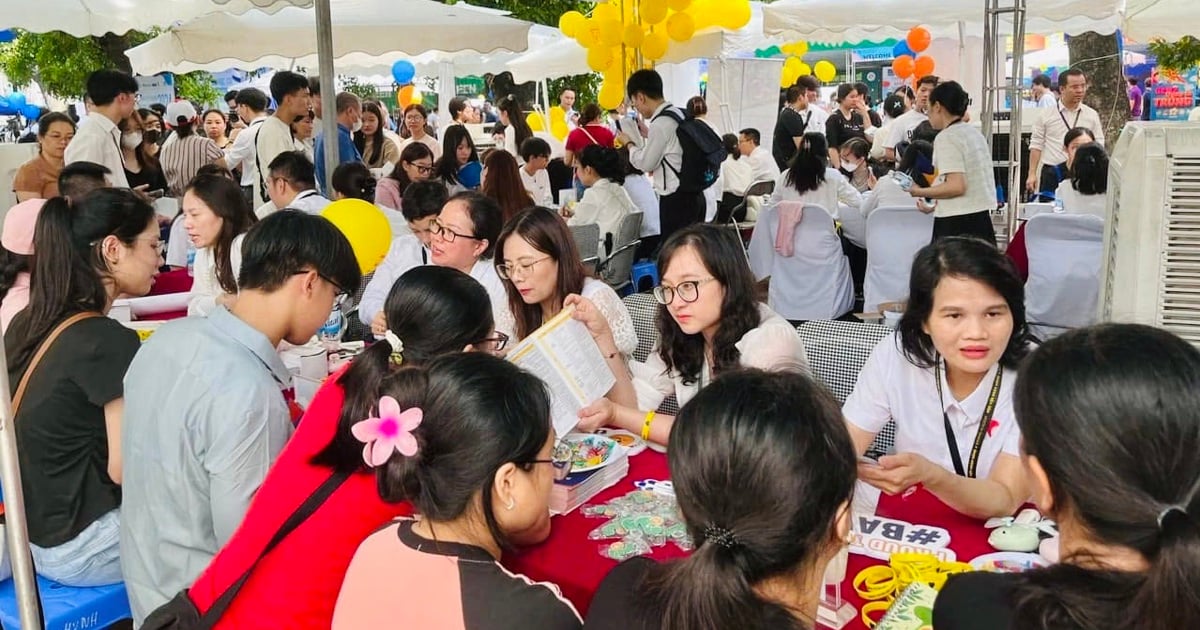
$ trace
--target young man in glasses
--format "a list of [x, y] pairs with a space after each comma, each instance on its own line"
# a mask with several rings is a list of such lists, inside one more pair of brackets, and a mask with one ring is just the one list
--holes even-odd
[[318, 214], [332, 202], [318, 192], [316, 185], [315, 166], [305, 153], [299, 150], [282, 152], [272, 160], [266, 173], [266, 182], [269, 201], [256, 209], [256, 215], [261, 219], [281, 209], [291, 209], [300, 210], [309, 214]]
[[139, 86], [136, 80], [131, 75], [115, 70], [98, 70], [89, 75], [86, 83], [87, 95], [92, 104], [86, 117], [79, 125], [75, 135], [66, 149], [64, 159], [66, 164], [83, 161], [96, 163], [109, 168], [112, 187], [128, 188], [121, 148], [122, 134], [117, 124], [130, 116], [137, 107]]
[[281, 211], [256, 224], [245, 237], [237, 301], [229, 308], [219, 307], [207, 317], [186, 318], [165, 324], [141, 349], [126, 373], [121, 451], [128, 454], [123, 469], [123, 502], [121, 510], [121, 560], [135, 620], [140, 626], [146, 615], [192, 583], [239, 526], [253, 496], [294, 429], [285, 391], [291, 389], [291, 376], [276, 351], [280, 343], [304, 344], [314, 336], [339, 300], [356, 291], [362, 276], [349, 242], [328, 220], [296, 211]]

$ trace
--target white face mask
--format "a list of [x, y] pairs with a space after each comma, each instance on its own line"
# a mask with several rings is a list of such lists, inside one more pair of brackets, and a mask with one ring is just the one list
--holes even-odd
[[122, 144], [125, 149], [133, 150], [142, 144], [143, 137], [141, 132], [133, 132], [131, 133], [123, 134], [122, 139]]
[[363, 126], [362, 120], [361, 119], [356, 121], [352, 127], [352, 132], [360, 132]]
[[853, 172], [857, 170], [861, 164], [861, 162], [843, 159], [841, 162], [842, 169], [848, 172]]

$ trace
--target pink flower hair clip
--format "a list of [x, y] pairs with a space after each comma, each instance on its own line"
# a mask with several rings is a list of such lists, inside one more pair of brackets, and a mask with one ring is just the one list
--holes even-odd
[[377, 467], [387, 463], [394, 451], [409, 457], [416, 455], [419, 449], [418, 443], [413, 431], [422, 423], [423, 412], [418, 406], [402, 410], [397, 400], [390, 396], [382, 396], [378, 403], [379, 416], [367, 418], [354, 424], [351, 429], [354, 437], [365, 445], [363, 451], [363, 460], [369, 467]]

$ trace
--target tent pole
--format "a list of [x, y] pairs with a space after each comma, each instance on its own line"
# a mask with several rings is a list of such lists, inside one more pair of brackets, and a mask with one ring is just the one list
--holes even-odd
[[331, 178], [338, 164], [338, 132], [336, 118], [336, 105], [335, 101], [337, 89], [334, 73], [332, 31], [330, 0], [316, 0], [315, 5], [318, 59], [318, 65], [321, 89], [322, 117], [322, 132], [325, 138], [324, 145], [324, 156], [313, 156], [317, 159], [324, 159], [327, 180]]
[[[25, 505], [17, 452], [8, 374], [7, 370], [0, 370], [0, 481], [5, 491], [4, 502], [6, 522], [5, 526], [7, 547], [13, 573], [20, 622], [22, 628], [43, 628], [38, 603], [38, 593], [34, 569], [30, 552]], [[4, 348], [0, 346], [0, 361], [7, 365]]]

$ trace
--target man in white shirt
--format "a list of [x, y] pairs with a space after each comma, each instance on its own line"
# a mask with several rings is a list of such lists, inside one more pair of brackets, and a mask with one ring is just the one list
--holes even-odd
[[83, 161], [99, 164], [109, 169], [112, 186], [118, 188], [128, 188], [121, 147], [122, 133], [117, 125], [124, 119], [132, 115], [137, 106], [138, 82], [130, 75], [119, 71], [106, 69], [93, 72], [88, 77], [86, 86], [88, 97], [92, 104], [86, 117], [79, 125], [74, 137], [67, 147], [64, 157], [65, 164]]
[[266, 109], [270, 102], [265, 93], [255, 88], [248, 88], [239, 91], [235, 97], [235, 114], [246, 124], [240, 129], [235, 129], [232, 143], [225, 151], [227, 166], [232, 170], [241, 168], [240, 182], [244, 196], [252, 208], [255, 204], [254, 191], [254, 181], [257, 175], [254, 165], [255, 150], [254, 145], [260, 125], [267, 119]]
[[1052, 108], [1057, 106], [1057, 99], [1053, 91], [1050, 76], [1043, 74], [1033, 77], [1031, 90], [1036, 108]]
[[770, 151], [760, 146], [761, 138], [760, 132], [753, 128], [746, 128], [739, 131], [739, 138], [738, 147], [743, 157], [751, 167], [753, 182], [769, 181], [773, 182], [777, 179], [781, 172], [775, 163]]
[[1065, 137], [1069, 130], [1080, 126], [1091, 130], [1097, 142], [1103, 146], [1105, 142], [1104, 129], [1101, 119], [1095, 110], [1083, 103], [1088, 85], [1086, 75], [1075, 67], [1062, 73], [1059, 78], [1061, 100], [1052, 108], [1041, 109], [1037, 115], [1032, 130], [1029, 157], [1029, 173], [1025, 187], [1030, 193], [1037, 192], [1042, 200], [1048, 201], [1053, 199], [1053, 194], [1059, 183], [1067, 177], [1067, 153], [1064, 145]]
[[[706, 207], [703, 191], [681, 191], [679, 175], [683, 161], [683, 148], [677, 136], [679, 122], [685, 115], [680, 109], [665, 101], [661, 76], [654, 70], [645, 69], [634, 72], [627, 81], [627, 96], [640, 115], [638, 122], [639, 138], [632, 138], [623, 132], [617, 136], [621, 143], [630, 145], [629, 163], [636, 169], [651, 174], [655, 190], [660, 196], [660, 223], [662, 240], [666, 241], [672, 233], [691, 224], [703, 221]], [[651, 121], [648, 128], [645, 120]]]
[[525, 163], [519, 169], [524, 186], [536, 204], [547, 206], [553, 205], [553, 196], [547, 167], [549, 163], [551, 151], [548, 143], [541, 138], [532, 137], [525, 140], [520, 148], [520, 154]]
[[267, 184], [270, 201], [257, 208], [256, 215], [260, 220], [280, 209], [294, 209], [303, 211], [309, 214], [320, 214], [332, 201], [320, 195], [316, 188], [315, 167], [303, 151], [295, 150], [281, 153], [274, 158], [268, 167]]
[[396, 234], [383, 261], [377, 266], [358, 303], [358, 316], [364, 325], [370, 326], [373, 334], [382, 336], [386, 328], [386, 318], [383, 312], [383, 307], [395, 281], [413, 267], [431, 264], [430, 243], [432, 239], [430, 226], [448, 200], [447, 190], [440, 182], [428, 180], [411, 183], [403, 193], [403, 211], [409, 232]]
[[275, 113], [262, 122], [254, 138], [253, 183], [256, 189], [255, 202], [269, 201], [266, 170], [275, 158], [282, 153], [299, 149], [291, 129], [291, 123], [309, 114], [309, 80], [298, 73], [287, 71], [279, 71], [272, 77], [270, 85], [271, 93], [277, 105]]
[[939, 82], [938, 77], [930, 75], [919, 79], [912, 108], [893, 122], [890, 128], [889, 137], [885, 139], [884, 149], [886, 161], [898, 163], [901, 156], [896, 152], [897, 147], [911, 142], [914, 130], [923, 122], [928, 120], [929, 95]]

